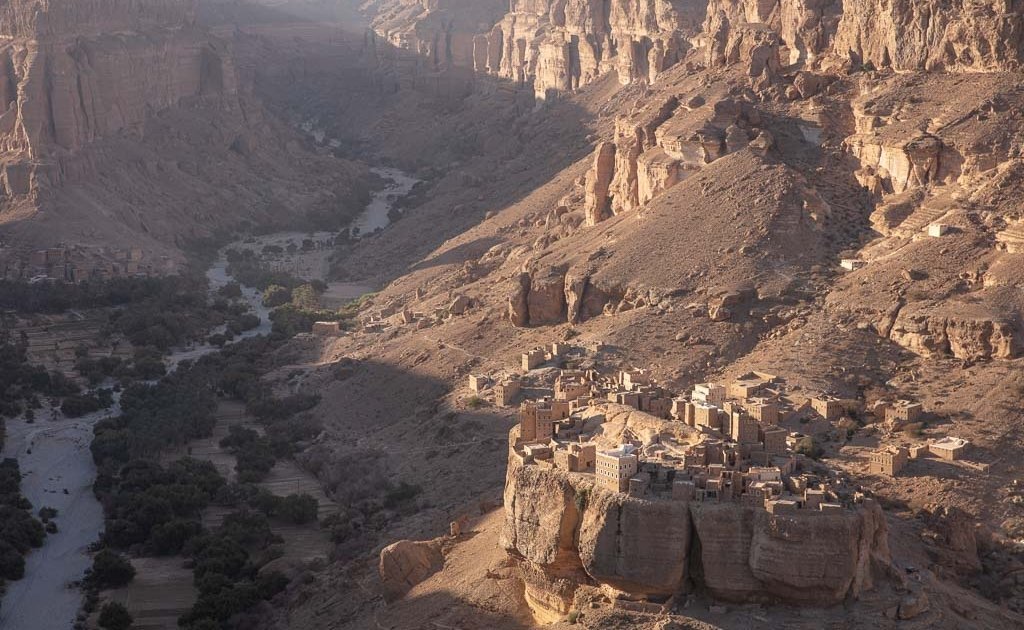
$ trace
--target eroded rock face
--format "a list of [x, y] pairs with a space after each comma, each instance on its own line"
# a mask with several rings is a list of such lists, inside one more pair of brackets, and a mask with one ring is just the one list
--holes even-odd
[[976, 519], [958, 507], [938, 506], [933, 511], [926, 513], [926, 530], [924, 536], [932, 544], [929, 548], [929, 553], [938, 558], [939, 562], [959, 572], [967, 574], [979, 571], [982, 567], [978, 552], [978, 543], [976, 531]]
[[921, 70], [972, 71], [1016, 68], [1020, 64], [1024, 42], [1024, 6], [1005, 0], [988, 3], [955, 0], [940, 7], [934, 4], [907, 0], [878, 0], [856, 1], [846, 0], [835, 43], [835, 54], [847, 57], [854, 63], [870, 63], [877, 67], [888, 67], [902, 71]]
[[870, 190], [880, 194], [896, 194], [924, 187], [930, 183], [953, 179], [958, 173], [957, 160], [948, 160], [954, 166], [947, 166], [943, 158], [947, 149], [941, 139], [929, 134], [921, 133], [910, 139], [896, 142], [879, 139], [870, 132], [855, 135], [849, 138], [847, 144], [863, 166], [856, 174], [860, 182]]
[[682, 588], [686, 573], [691, 527], [687, 504], [682, 502], [647, 502], [630, 498], [625, 494], [602, 492], [594, 493], [583, 516], [579, 534], [579, 553], [587, 574], [599, 583], [609, 585], [618, 590], [641, 596], [669, 596]]
[[508, 7], [507, 0], [385, 0], [378, 3], [372, 22], [374, 32], [396, 48], [407, 50], [415, 54], [428, 69], [436, 71], [456, 66], [472, 69], [475, 63], [474, 54], [475, 43], [474, 39], [477, 34], [490, 28], [504, 13]]
[[753, 0], [710, 0], [704, 30], [707, 41], [707, 63], [714, 65], [748, 63], [751, 76], [758, 76], [767, 69], [772, 72], [773, 55], [783, 64], [814, 63], [829, 55], [856, 66], [867, 65], [898, 70], [992, 71], [1019, 68], [1024, 47], [1024, 9], [1012, 2], [974, 3], [967, 0], [956, 0], [947, 6], [911, 0], [782, 0], [776, 3]]
[[527, 299], [530, 325], [539, 325], [561, 323], [566, 321], [565, 281], [565, 273], [556, 269], [549, 269], [532, 273], [529, 293]]
[[154, 27], [164, 27], [170, 24], [186, 24], [194, 21], [196, 4], [194, 0], [140, 0], [129, 2], [122, 0], [47, 0], [43, 2], [28, 0], [10, 0], [0, 7], [0, 34], [11, 37], [27, 38], [65, 36], [73, 34], [88, 36], [109, 32], [134, 31]]
[[610, 216], [638, 209], [684, 180], [705, 165], [749, 146], [758, 114], [750, 107], [727, 98], [708, 105], [701, 101], [683, 106], [676, 97], [670, 97], [655, 106], [616, 120], [614, 141], [600, 144], [595, 151], [594, 165], [586, 175], [584, 209], [588, 225], [594, 225]]
[[1005, 359], [1015, 358], [1021, 354], [1019, 326], [995, 316], [987, 317], [975, 317], [966, 312], [960, 315], [935, 313], [923, 308], [906, 307], [900, 312], [889, 332], [888, 338], [911, 351], [922, 356], [941, 355], [951, 355], [962, 360]]
[[610, 213], [610, 189], [615, 170], [616, 145], [611, 142], [601, 142], [595, 151], [593, 168], [586, 173], [585, 192], [585, 221], [588, 226], [592, 226], [607, 218]]
[[580, 515], [576, 505], [577, 488], [567, 476], [546, 474], [532, 467], [522, 467], [510, 462], [505, 491], [506, 520], [499, 543], [514, 557], [519, 559], [526, 588], [526, 596], [532, 607], [563, 615], [569, 611], [576, 588], [588, 580], [577, 551], [575, 539], [580, 523]]
[[522, 84], [532, 84], [537, 98], [542, 99], [586, 85], [612, 69], [616, 70], [622, 85], [637, 81], [654, 81], [660, 73], [679, 62], [689, 47], [687, 36], [697, 33], [705, 5], [699, 0], [615, 0], [608, 2], [593, 0], [513, 0], [508, 13], [489, 33], [476, 37], [476, 70], [494, 75]]
[[148, 113], [170, 107], [189, 97], [234, 93], [236, 89], [235, 69], [225, 46], [193, 27], [194, 4], [159, 1], [137, 2], [110, 0], [81, 3], [61, 0], [47, 3], [44, 8], [20, 2], [6, 4], [0, 29], [11, 38], [0, 44], [0, 144], [0, 151], [21, 153], [34, 160], [63, 150], [76, 150], [90, 142], [143, 122]]
[[508, 299], [508, 315], [512, 324], [519, 327], [561, 323], [567, 321], [566, 282], [566, 274], [564, 270], [545, 268], [522, 273], [518, 278], [515, 289]]
[[508, 299], [508, 316], [513, 325], [519, 327], [523, 327], [528, 326], [530, 322], [528, 306], [528, 298], [530, 290], [531, 279], [528, 273], [522, 273], [517, 277], [515, 289]]
[[785, 0], [769, 3], [756, 0], [711, 0], [703, 30], [707, 39], [706, 62], [710, 65], [746, 64], [749, 76], [775, 75], [782, 64], [811, 63], [829, 52], [842, 8], [841, 0]]
[[552, 617], [569, 611], [576, 588], [583, 584], [604, 585], [636, 597], [665, 596], [684, 591], [690, 580], [720, 599], [739, 601], [779, 599], [799, 604], [832, 605], [872, 587], [872, 568], [889, 562], [886, 521], [878, 505], [869, 501], [852, 510], [829, 513], [814, 512], [780, 515], [737, 504], [700, 503], [633, 498], [594, 486], [592, 478], [518, 463], [511, 459], [505, 489], [506, 521], [500, 544], [520, 563], [529, 603]]

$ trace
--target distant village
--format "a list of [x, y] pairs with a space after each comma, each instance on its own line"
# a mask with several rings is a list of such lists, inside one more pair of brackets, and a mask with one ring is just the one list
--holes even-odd
[[133, 277], [155, 275], [175, 271], [176, 263], [166, 256], [155, 259], [148, 258], [140, 247], [114, 248], [106, 247], [59, 246], [30, 252], [24, 256], [3, 261], [3, 279], [32, 282], [55, 281], [77, 283], [89, 280], [102, 280], [120, 277]]
[[[493, 379], [485, 375], [469, 375], [469, 387], [477, 396], [489, 392], [498, 407], [518, 406], [518, 423], [510, 434], [510, 453], [521, 466], [536, 466], [594, 477], [595, 484], [612, 492], [653, 499], [732, 502], [761, 507], [773, 514], [797, 511], [824, 511], [850, 508], [868, 497], [844, 474], [813, 459], [813, 438], [779, 425], [800, 418], [818, 417], [832, 423], [852, 414], [864, 413], [864, 401], [820, 394], [796, 403], [788, 393], [783, 377], [762, 372], [750, 372], [728, 383], [700, 383], [685, 395], [674, 395], [658, 385], [645, 369], [628, 369], [604, 375], [595, 369], [575, 369], [589, 350], [562, 342], [522, 353], [520, 372]], [[969, 443], [959, 438], [949, 437], [919, 445], [882, 447], [869, 454], [870, 474], [897, 476], [911, 459], [929, 456], [952, 461], [961, 458]], [[665, 432], [646, 431], [642, 436], [627, 428], [621, 442], [610, 448], [603, 433], [599, 404], [616, 403], [680, 425], [682, 439], [667, 438]], [[877, 403], [870, 412], [894, 430], [918, 421], [925, 412], [920, 404], [906, 399]], [[558, 370], [552, 387], [527, 396], [523, 376], [543, 366]]]

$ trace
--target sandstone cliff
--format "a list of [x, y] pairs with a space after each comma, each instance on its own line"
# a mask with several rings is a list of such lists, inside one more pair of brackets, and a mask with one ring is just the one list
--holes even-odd
[[708, 65], [722, 65], [742, 62], [750, 76], [778, 73], [782, 64], [813, 64], [830, 51], [842, 7], [841, 0], [784, 0], [774, 3], [759, 2], [755, 0], [710, 0], [703, 30], [705, 42], [705, 59]]
[[1019, 67], [1024, 51], [1024, 7], [1010, 0], [980, 3], [967, 0], [955, 0], [940, 7], [934, 4], [909, 0], [867, 0], [859, 2], [844, 2], [844, 11], [835, 37], [835, 52], [841, 56], [847, 56], [852, 63], [870, 63], [876, 67], [900, 70], [987, 71]]
[[542, 100], [563, 92], [570, 92], [588, 84], [610, 71], [615, 71], [623, 85], [639, 81], [653, 82], [661, 72], [679, 63], [692, 47], [688, 39], [697, 34], [707, 6], [702, 0], [517, 0], [506, 2], [493, 0], [385, 0], [364, 3], [363, 9], [373, 13], [372, 28], [376, 34], [398, 48], [413, 52], [427, 69], [439, 70], [460, 66], [529, 87]]
[[109, 1], [88, 3], [54, 1], [41, 8], [27, 3], [8, 3], [4, 8], [11, 21], [0, 20], [8, 38], [0, 47], [0, 151], [23, 153], [34, 160], [62, 150], [76, 150], [89, 142], [143, 122], [149, 112], [173, 106], [185, 98], [207, 95], [230, 95], [236, 91], [234, 68], [224, 43], [213, 40], [194, 27], [192, 3], [151, 2], [133, 3]]
[[[173, 271], [184, 245], [247, 222], [269, 224], [318, 212], [325, 216], [342, 208], [359, 209], [353, 176], [359, 170], [335, 159], [315, 156], [299, 144], [299, 134], [275, 119], [239, 85], [231, 42], [213, 36], [196, 23], [194, 2], [108, 0], [29, 2], [17, 0], [0, 5], [0, 224], [4, 238], [14, 244], [3, 260], [14, 268], [23, 263], [29, 249], [61, 246], [98, 253], [106, 247], [144, 249], [148, 272]], [[322, 187], [307, 185], [323, 175]], [[334, 163], [333, 177], [325, 177]]]
[[660, 73], [678, 63], [690, 48], [688, 37], [696, 34], [705, 6], [698, 0], [615, 0], [609, 3], [590, 0], [513, 0], [508, 14], [487, 34], [476, 37], [475, 54], [475, 69], [519, 83], [532, 84], [536, 97], [543, 99], [559, 92], [568, 92], [588, 84], [604, 73], [615, 70], [622, 85], [638, 81], [654, 81]]
[[474, 64], [474, 39], [476, 34], [487, 31], [502, 16], [508, 5], [507, 0], [391, 0], [378, 3], [366, 3], [363, 9], [372, 12], [372, 30], [393, 46], [413, 53], [425, 67], [435, 71], [458, 66], [471, 69]]
[[732, 505], [632, 498], [594, 486], [592, 478], [534, 466], [521, 466], [510, 463], [505, 490], [506, 522], [500, 543], [520, 563], [528, 602], [547, 616], [565, 615], [573, 606], [574, 591], [581, 585], [605, 585], [630, 597], [663, 598], [698, 587], [719, 599], [733, 601], [782, 601], [814, 605], [832, 605], [872, 587], [874, 572], [888, 563], [887, 527], [881, 509], [874, 503], [839, 513], [812, 513], [777, 516], [755, 508]]
[[759, 76], [766, 68], [773, 72], [779, 69], [772, 64], [820, 64], [827, 55], [856, 67], [864, 65], [901, 71], [989, 71], [1019, 68], [1024, 48], [1024, 10], [1015, 2], [974, 3], [963, 0], [938, 8], [933, 4], [911, 0], [882, 1], [790, 0], [768, 3], [751, 0], [710, 0], [704, 31], [707, 46], [706, 57], [709, 64], [746, 62], [752, 76]]

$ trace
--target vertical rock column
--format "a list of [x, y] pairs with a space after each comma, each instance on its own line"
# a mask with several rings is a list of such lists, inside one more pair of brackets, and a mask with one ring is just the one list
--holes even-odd
[[593, 226], [609, 217], [611, 202], [609, 197], [610, 187], [615, 170], [616, 145], [610, 142], [603, 142], [597, 146], [594, 156], [594, 166], [586, 173], [585, 194], [585, 217], [587, 226]]

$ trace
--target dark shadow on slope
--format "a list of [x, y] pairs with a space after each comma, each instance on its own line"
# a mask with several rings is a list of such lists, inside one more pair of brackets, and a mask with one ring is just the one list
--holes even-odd
[[[322, 400], [313, 413], [323, 423], [326, 436], [300, 456], [298, 461], [315, 475], [328, 493], [341, 507], [344, 526], [335, 559], [355, 559], [399, 538], [429, 539], [447, 533], [449, 523], [464, 514], [471, 515], [482, 500], [498, 505], [506, 468], [508, 431], [512, 424], [511, 410], [497, 409], [467, 395], [451, 406], [448, 383], [462, 380], [475, 363], [457, 348], [428, 346], [419, 351], [402, 353], [401, 364], [390, 363], [391, 357], [357, 361], [350, 359], [319, 367], [309, 381]], [[399, 524], [402, 535], [390, 533]]]
[[499, 243], [499, 239], [491, 237], [492, 238], [480, 238], [444, 251], [436, 256], [431, 256], [416, 263], [411, 267], [410, 271], [420, 270], [431, 267], [461, 264], [465, 261], [478, 259], [491, 248]]
[[588, 114], [568, 98], [537, 107], [532, 86], [474, 74], [465, 59], [447, 62], [396, 47], [370, 32], [327, 23], [281, 23], [277, 25], [238, 24], [232, 37], [240, 72], [251, 79], [256, 94], [269, 106], [297, 124], [310, 123], [337, 142], [323, 147], [340, 156], [399, 167], [424, 180], [430, 188], [419, 206], [406, 209], [404, 217], [373, 243], [357, 243], [339, 252], [334, 268], [345, 270], [347, 277], [387, 284], [448, 240], [482, 221], [487, 213], [511, 206], [556, 174], [590, 154]]

